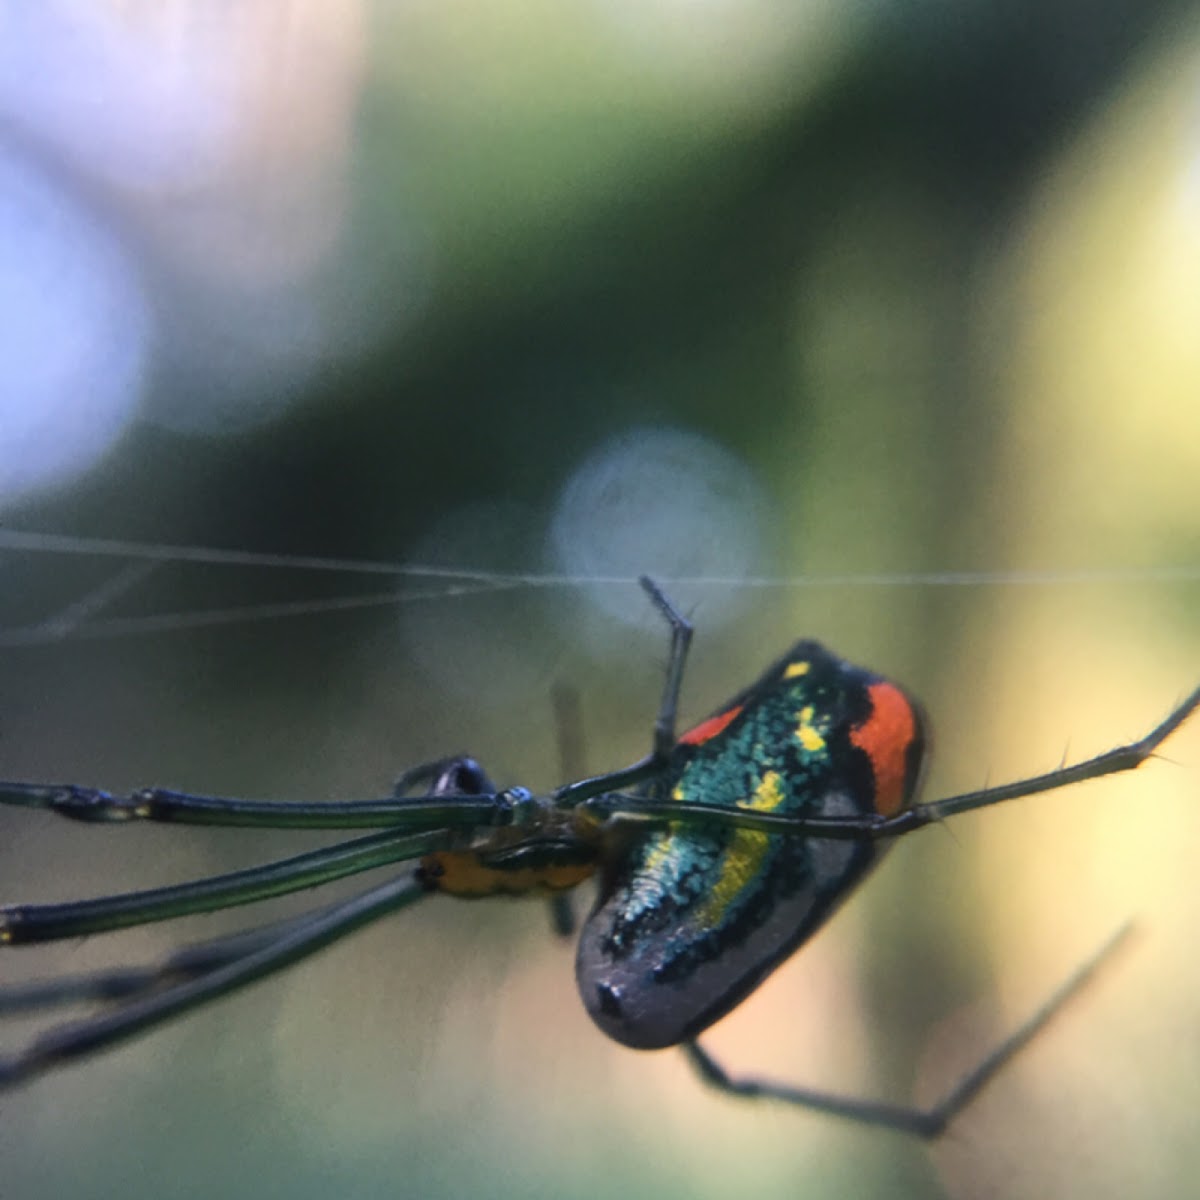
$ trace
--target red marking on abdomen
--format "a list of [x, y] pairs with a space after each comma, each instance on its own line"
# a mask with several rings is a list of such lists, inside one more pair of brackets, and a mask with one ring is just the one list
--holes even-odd
[[700, 745], [719, 735], [736, 717], [742, 711], [742, 707], [738, 705], [707, 719], [679, 736], [677, 742], [692, 745]]
[[899, 811], [905, 801], [909, 764], [908, 754], [917, 732], [916, 717], [911, 703], [901, 690], [884, 680], [870, 685], [868, 689], [872, 704], [871, 714], [861, 724], [851, 728], [850, 741], [866, 753], [871, 763], [875, 784], [875, 807], [877, 812], [888, 817]]

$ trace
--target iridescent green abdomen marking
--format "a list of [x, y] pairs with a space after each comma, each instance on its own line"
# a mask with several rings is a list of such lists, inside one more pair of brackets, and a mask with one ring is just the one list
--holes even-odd
[[[642, 1048], [666, 1047], [695, 1036], [741, 1001], [775, 966], [809, 936], [880, 855], [880, 842], [778, 836], [748, 829], [708, 829], [684, 822], [643, 836], [607, 865], [599, 903], [583, 929], [576, 972], [585, 1005], [603, 1030], [626, 1045]], [[825, 816], [895, 812], [912, 797], [922, 752], [920, 721], [914, 704], [893, 684], [838, 659], [815, 642], [803, 641], [721, 711], [679, 738], [669, 769], [655, 785], [655, 796], [785, 814]]]

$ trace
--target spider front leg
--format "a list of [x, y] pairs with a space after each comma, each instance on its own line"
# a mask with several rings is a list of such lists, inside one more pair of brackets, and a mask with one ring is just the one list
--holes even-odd
[[[0, 805], [37, 809], [86, 823], [128, 823], [144, 821], [179, 824], [233, 827], [321, 829], [354, 828], [384, 828], [420, 831], [436, 827], [457, 828], [506, 824], [512, 817], [516, 792], [450, 794], [434, 791], [422, 796], [393, 795], [379, 799], [324, 802], [266, 801], [196, 795], [159, 788], [145, 788], [122, 795], [72, 784], [48, 784], [0, 781]], [[468, 763], [486, 779], [472, 759], [452, 759], [446, 763]], [[430, 767], [416, 768], [415, 777], [424, 779]]]
[[741, 1098], [770, 1100], [836, 1116], [864, 1125], [886, 1128], [926, 1140], [935, 1140], [1001, 1070], [1073, 999], [1077, 996], [1133, 933], [1133, 923], [1127, 923], [1110, 936], [1105, 943], [1079, 966], [1042, 1005], [959, 1080], [934, 1106], [922, 1108], [845, 1096], [769, 1080], [733, 1076], [695, 1040], [681, 1047], [703, 1081], [723, 1092]]
[[593, 777], [576, 780], [557, 789], [553, 798], [557, 807], [570, 808], [603, 794], [635, 786], [658, 774], [666, 764], [677, 743], [676, 730], [679, 697], [688, 653], [694, 629], [654, 581], [647, 576], [639, 576], [639, 583], [670, 626], [670, 646], [663, 691], [655, 721], [651, 753], [628, 768]]
[[388, 830], [256, 867], [195, 880], [188, 883], [58, 904], [0, 906], [0, 944], [5, 946], [83, 936], [195, 914], [213, 912], [307, 889], [378, 867], [416, 858], [454, 844], [454, 835], [448, 830], [433, 830], [420, 835]]
[[[585, 771], [584, 738], [581, 699], [578, 691], [567, 683], [559, 682], [553, 686], [551, 695], [560, 778], [570, 780], [582, 777]], [[564, 891], [555, 893], [547, 899], [552, 932], [560, 939], [571, 939], [576, 932], [577, 922], [571, 894]]]
[[233, 962], [269, 944], [323, 910], [317, 910], [222, 937], [182, 946], [157, 963], [132, 966], [121, 966], [9, 985], [0, 988], [0, 1017], [32, 1013], [52, 1008], [90, 1002], [113, 1002], [124, 1001], [204, 975], [217, 968]]
[[47, 1071], [140, 1034], [293, 965], [351, 933], [427, 895], [427, 889], [418, 871], [410, 870], [363, 893], [291, 923], [283, 933], [194, 978], [159, 991], [141, 995], [115, 1009], [83, 1020], [53, 1027], [15, 1055], [0, 1058], [0, 1090], [20, 1085]]
[[431, 796], [461, 795], [466, 796], [497, 795], [499, 791], [483, 769], [474, 759], [464, 755], [456, 755], [415, 766], [404, 771], [397, 779], [393, 787], [393, 796], [397, 798], [404, 797], [417, 786], [426, 785]]
[[[0, 989], [0, 1014], [14, 1014], [85, 1001], [110, 1001], [118, 1005], [86, 1019], [54, 1026], [17, 1054], [0, 1058], [0, 1089], [21, 1084], [52, 1068], [133, 1037], [297, 963], [360, 928], [429, 894], [428, 883], [419, 867], [407, 867], [400, 875], [350, 898], [290, 918], [179, 949], [158, 964], [142, 967], [116, 968]], [[457, 836], [452, 829], [432, 828], [416, 833], [401, 827], [244, 871], [165, 888], [62, 905], [20, 906], [0, 910], [0, 941], [43, 940], [223, 908], [310, 886], [453, 844]], [[488, 814], [510, 806], [505, 794], [495, 793], [488, 777], [473, 760], [460, 757], [410, 771], [405, 779], [431, 782], [434, 791], [415, 802], [428, 815], [462, 803], [464, 812], [475, 813], [471, 789], [477, 789]], [[62, 792], [28, 785], [5, 785], [22, 800]], [[395, 808], [395, 800], [370, 803]]]
[[653, 580], [643, 574], [638, 582], [670, 626], [671, 637], [664, 689], [655, 723], [652, 758], [661, 765], [675, 747], [678, 703], [687, 656], [693, 635], [693, 628]]

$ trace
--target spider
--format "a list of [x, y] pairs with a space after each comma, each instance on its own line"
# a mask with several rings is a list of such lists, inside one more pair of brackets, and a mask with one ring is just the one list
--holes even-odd
[[635, 1049], [681, 1046], [703, 1080], [728, 1094], [775, 1100], [930, 1139], [935, 1137], [1093, 974], [1130, 931], [1125, 925], [1074, 971], [1043, 1004], [928, 1110], [731, 1075], [696, 1039], [814, 933], [897, 837], [950, 816], [1137, 767], [1200, 706], [1200, 686], [1140, 740], [1038, 776], [924, 803], [913, 802], [925, 750], [919, 706], [896, 684], [839, 658], [814, 641], [800, 641], [711, 717], [677, 736], [675, 714], [693, 628], [655, 583], [643, 576], [641, 585], [670, 628], [670, 653], [650, 753], [626, 769], [566, 783], [546, 796], [518, 787], [498, 789], [476, 761], [464, 755], [418, 766], [402, 775], [391, 797], [338, 803], [258, 802], [147, 789], [123, 797], [80, 786], [0, 782], [0, 802], [97, 823], [152, 821], [208, 825], [324, 829], [370, 828], [375, 832], [295, 857], [174, 886], [71, 903], [0, 907], [0, 946], [68, 938], [256, 902], [389, 864], [405, 863], [399, 874], [356, 895], [282, 921], [180, 949], [158, 964], [55, 979], [0, 990], [0, 1013], [90, 1000], [109, 1004], [94, 1016], [52, 1027], [19, 1052], [0, 1060], [0, 1088], [22, 1084], [50, 1069], [133, 1037], [295, 963], [370, 923], [437, 891], [465, 897], [542, 892], [555, 897], [598, 874], [599, 897], [580, 934], [575, 971], [583, 1004], [601, 1031]]

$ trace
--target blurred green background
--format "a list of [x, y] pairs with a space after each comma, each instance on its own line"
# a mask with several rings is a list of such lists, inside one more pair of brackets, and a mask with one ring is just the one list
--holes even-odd
[[[1200, 530], [1200, 12], [1184, 3], [851, 4], [753, 0], [397, 4], [274, 0], [221, 9], [184, 1], [154, 6], [40, 6], [4, 20], [0, 81], [0, 775], [299, 799], [381, 795], [403, 765], [468, 749], [503, 782], [559, 782], [550, 688], [564, 680], [582, 691], [589, 770], [623, 765], [646, 749], [666, 643], [631, 579], [648, 570], [682, 598], [698, 627], [684, 717], [701, 718], [801, 634], [905, 682], [927, 705], [936, 733], [929, 797], [1046, 769], [1141, 734], [1198, 678]], [[0, 1111], [0, 1198], [504, 1196], [1149, 1197], [1192, 1195], [1200, 1095], [1195, 867], [1200, 841], [1200, 731], [1188, 728], [1142, 773], [979, 814], [905, 842], [819, 938], [710, 1035], [730, 1063], [806, 1084], [896, 1100], [932, 1098], [1129, 914], [1145, 936], [931, 1148], [800, 1112], [740, 1104], [701, 1089], [677, 1055], [627, 1053], [594, 1031], [574, 994], [571, 948], [552, 940], [541, 904], [429, 902], [214, 1010], [4, 1098]], [[0, 814], [0, 891], [5, 901], [53, 900], [168, 882], [312, 845], [297, 835], [80, 828], [16, 811]], [[11, 537], [13, 531], [543, 577], [540, 587], [359, 571], [127, 560]], [[0, 981], [154, 955], [250, 918], [238, 914], [3, 956]], [[981, 572], [969, 587], [930, 576]], [[272, 604], [313, 611], [265, 620]]]

